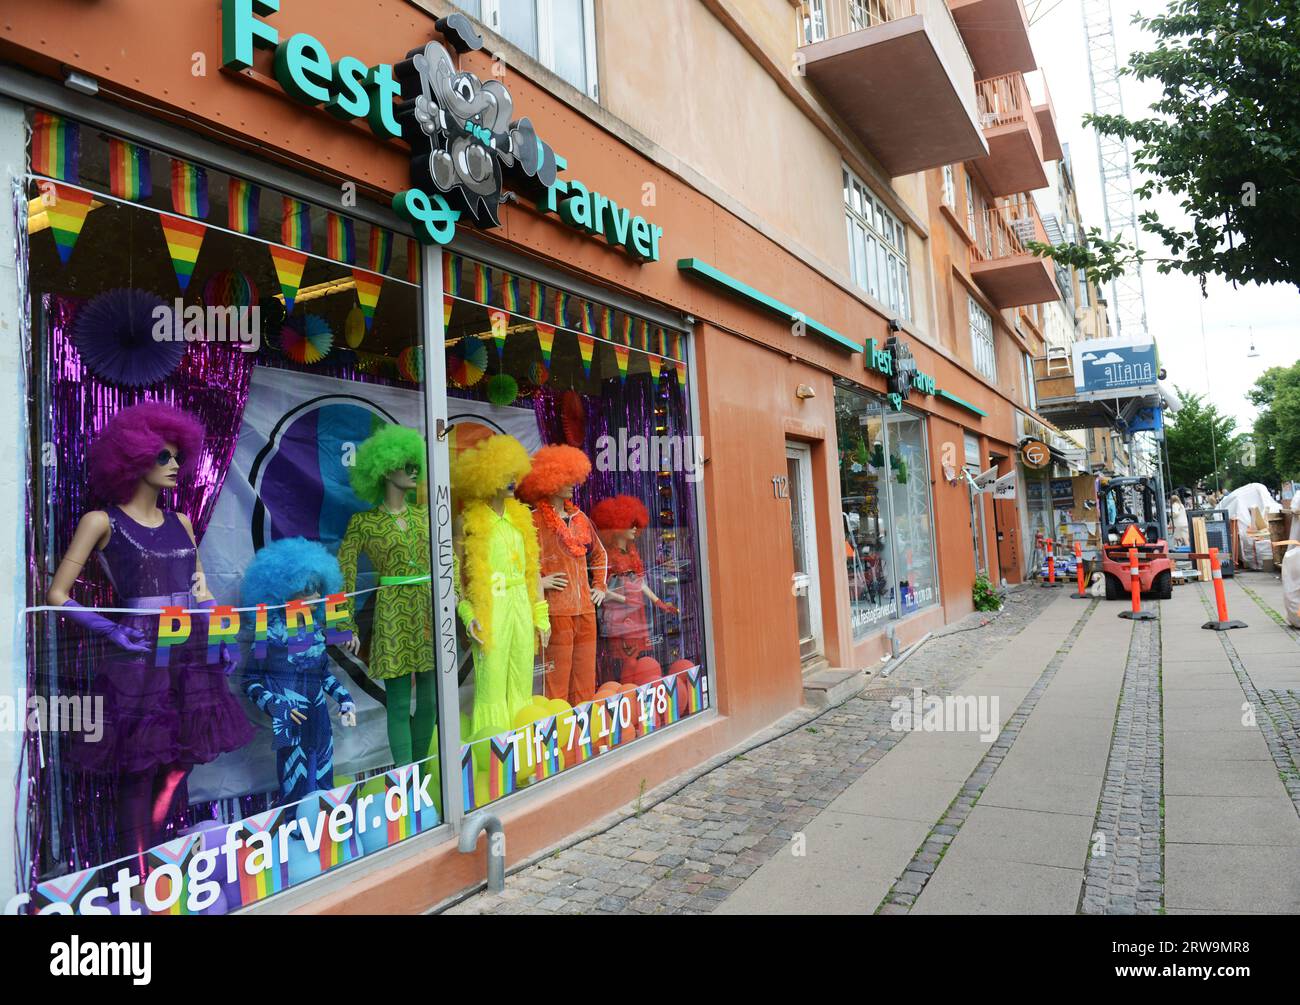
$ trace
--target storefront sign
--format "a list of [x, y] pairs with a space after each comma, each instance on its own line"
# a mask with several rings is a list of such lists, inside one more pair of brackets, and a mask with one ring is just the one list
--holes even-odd
[[[323, 107], [341, 120], [364, 119], [379, 139], [403, 138], [412, 146], [412, 188], [395, 195], [392, 208], [411, 225], [419, 242], [449, 244], [462, 215], [481, 228], [500, 227], [499, 210], [507, 173], [543, 210], [556, 213], [567, 225], [601, 237], [640, 261], [658, 261], [663, 230], [578, 181], [556, 179], [567, 162], [539, 137], [527, 116], [513, 121], [513, 98], [498, 79], [483, 81], [471, 72], [457, 70], [444, 43], [433, 40], [395, 65], [382, 63], [371, 66], [350, 55], [335, 60], [319, 40], [302, 31], [281, 42], [278, 30], [260, 18], [280, 12], [280, 0], [222, 0], [223, 65], [237, 71], [250, 68], [255, 48], [274, 49], [273, 74], [286, 93], [305, 104]], [[446, 43], [461, 53], [481, 49], [484, 41], [465, 14], [455, 13], [434, 22]]]
[[994, 482], [991, 493], [994, 500], [1012, 500], [1017, 498], [1017, 478], [1015, 470], [1000, 477]]
[[1029, 468], [1039, 470], [1048, 466], [1051, 462], [1051, 453], [1048, 445], [1039, 440], [1030, 439], [1024, 442], [1021, 446], [1020, 452], [1022, 461]]
[[877, 371], [888, 378], [888, 397], [895, 410], [901, 409], [903, 400], [908, 398], [912, 389], [927, 395], [933, 395], [937, 392], [935, 378], [916, 369], [909, 344], [902, 343], [893, 335], [883, 346], [878, 346], [874, 339], [867, 340], [864, 352], [865, 368]]
[[1155, 342], [1148, 338], [1108, 338], [1077, 341], [1073, 349], [1074, 378], [1076, 395], [1089, 398], [1101, 398], [1124, 397], [1157, 392], [1159, 370]]

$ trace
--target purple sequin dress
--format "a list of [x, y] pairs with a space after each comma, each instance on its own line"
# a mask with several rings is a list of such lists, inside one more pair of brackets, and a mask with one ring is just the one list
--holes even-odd
[[[164, 766], [191, 766], [212, 761], [222, 753], [237, 749], [252, 740], [253, 729], [231, 689], [221, 663], [207, 664], [206, 616], [192, 614], [190, 640], [169, 650], [167, 667], [154, 665], [159, 615], [112, 614], [113, 619], [139, 629], [152, 649], [149, 653], [131, 654], [106, 641], [95, 667], [90, 694], [103, 699], [103, 736], [96, 742], [79, 742], [73, 753], [81, 768], [118, 774], [151, 771]], [[165, 512], [162, 524], [153, 528], [141, 525], [115, 506], [107, 510], [111, 528], [110, 540], [98, 556], [116, 592], [118, 606], [127, 608], [196, 607], [190, 591], [196, 568], [196, 548], [175, 512]]]

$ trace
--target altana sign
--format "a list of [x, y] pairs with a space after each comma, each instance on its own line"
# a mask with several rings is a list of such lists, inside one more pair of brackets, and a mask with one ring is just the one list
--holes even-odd
[[903, 401], [909, 397], [912, 390], [916, 390], [923, 394], [935, 395], [936, 378], [918, 371], [909, 344], [901, 343], [896, 336], [891, 336], [883, 346], [878, 346], [874, 339], [867, 339], [864, 350], [864, 362], [867, 369], [875, 370], [887, 377], [887, 395], [894, 410], [901, 409]]
[[[223, 65], [238, 71], [252, 66], [255, 47], [274, 50], [273, 75], [288, 95], [308, 105], [320, 106], [342, 120], [364, 119], [378, 138], [402, 138], [412, 147], [412, 187], [394, 196], [393, 209], [409, 222], [421, 243], [449, 244], [462, 216], [481, 228], [497, 228], [506, 172], [544, 212], [556, 213], [567, 225], [601, 237], [639, 261], [658, 261], [663, 230], [578, 181], [557, 178], [568, 163], [538, 136], [529, 118], [513, 119], [513, 99], [500, 79], [483, 81], [469, 71], [458, 71], [446, 46], [436, 40], [412, 51], [399, 63], [369, 65], [350, 55], [334, 60], [319, 40], [301, 31], [282, 41], [276, 28], [260, 19], [279, 12], [281, 0], [222, 0]], [[481, 49], [484, 41], [464, 14], [455, 13], [434, 22], [446, 43], [460, 53]]]
[[1100, 399], [1150, 394], [1156, 392], [1160, 373], [1155, 342], [1149, 338], [1116, 337], [1112, 338], [1084, 340], [1074, 343], [1073, 359], [1076, 396], [1083, 399]]

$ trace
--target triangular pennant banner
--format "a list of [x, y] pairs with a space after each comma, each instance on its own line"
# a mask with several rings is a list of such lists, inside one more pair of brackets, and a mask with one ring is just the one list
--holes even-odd
[[299, 288], [307, 259], [307, 254], [277, 245], [270, 245], [270, 252], [285, 302], [286, 313], [292, 313], [293, 304]]
[[654, 385], [658, 387], [660, 379], [662, 364], [663, 362], [662, 358], [656, 355], [648, 355], [647, 358]]
[[[45, 210], [61, 261], [66, 266], [91, 206], [92, 194], [83, 190], [54, 185], [53, 201]], [[43, 199], [50, 198], [46, 194]]]
[[621, 381], [625, 381], [627, 376], [630, 353], [630, 348], [614, 344], [613, 349], [616, 359]]
[[544, 365], [549, 368], [555, 335], [555, 328], [550, 325], [538, 322], [536, 327], [539, 343], [542, 352]]
[[377, 303], [383, 282], [383, 276], [361, 269], [352, 269], [359, 303], [364, 316], [367, 331], [371, 328]]
[[595, 338], [589, 334], [577, 333], [576, 337], [578, 341], [580, 353], [582, 359], [585, 376], [590, 377], [595, 344]]
[[509, 328], [509, 314], [502, 310], [492, 310], [489, 315], [493, 340], [496, 346], [499, 361], [504, 359], [504, 350]]
[[192, 277], [206, 229], [205, 225], [197, 221], [167, 214], [160, 214], [160, 220], [169, 252], [181, 290], [186, 290]]

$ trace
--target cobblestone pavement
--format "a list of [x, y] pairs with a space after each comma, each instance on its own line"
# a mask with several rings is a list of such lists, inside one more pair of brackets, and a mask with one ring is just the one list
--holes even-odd
[[819, 715], [787, 717], [790, 732], [736, 756], [657, 803], [607, 829], [509, 874], [503, 895], [480, 893], [448, 909], [452, 914], [709, 913], [761, 865], [778, 852], [826, 806], [904, 736], [889, 729], [890, 699], [917, 686], [936, 694], [947, 693], [979, 665], [980, 657], [1023, 630], [1055, 596], [1055, 592], [1025, 586], [1009, 591], [1003, 610], [994, 615], [973, 614], [936, 634], [885, 678], [873, 677], [865, 692]]
[[1163, 906], [1163, 861], [1162, 838], [1163, 758], [1160, 633], [1160, 621], [1142, 621], [1134, 625], [1103, 787], [1094, 827], [1094, 842], [1107, 841], [1109, 848], [1094, 844], [1086, 861], [1080, 912], [1086, 914], [1159, 914]]

